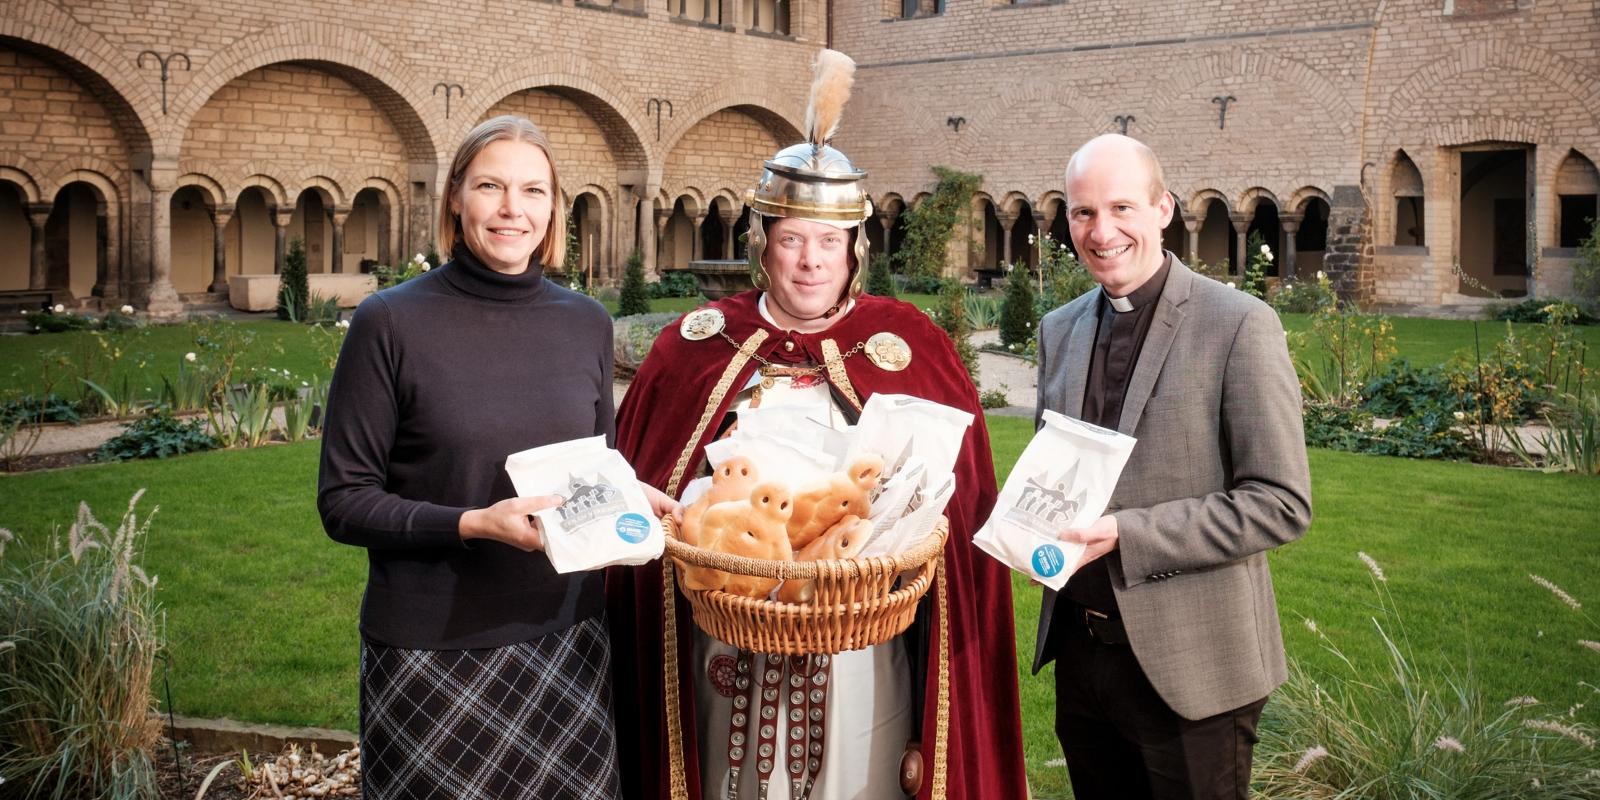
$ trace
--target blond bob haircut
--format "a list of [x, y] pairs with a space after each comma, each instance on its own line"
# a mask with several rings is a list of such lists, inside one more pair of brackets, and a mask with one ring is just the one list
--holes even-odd
[[503, 141], [519, 141], [534, 145], [542, 150], [550, 164], [552, 209], [551, 216], [542, 241], [536, 248], [532, 256], [533, 261], [548, 269], [559, 269], [565, 264], [567, 212], [558, 169], [548, 137], [536, 124], [525, 118], [513, 115], [503, 115], [484, 121], [470, 131], [459, 147], [452, 161], [445, 189], [441, 194], [437, 240], [438, 250], [447, 260], [463, 234], [459, 215], [451, 208], [451, 201], [461, 189], [469, 166], [479, 153], [492, 143]]

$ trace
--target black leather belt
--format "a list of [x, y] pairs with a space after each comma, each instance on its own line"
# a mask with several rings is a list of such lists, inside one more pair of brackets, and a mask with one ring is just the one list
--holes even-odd
[[1125, 627], [1120, 618], [1113, 618], [1101, 612], [1085, 607], [1079, 606], [1086, 631], [1091, 638], [1101, 643], [1111, 645], [1126, 645], [1129, 641]]

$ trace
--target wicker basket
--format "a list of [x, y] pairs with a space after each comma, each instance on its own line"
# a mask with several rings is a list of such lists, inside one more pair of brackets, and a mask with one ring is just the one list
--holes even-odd
[[[948, 533], [948, 523], [942, 516], [931, 532], [916, 545], [897, 557], [790, 562], [747, 558], [699, 548], [679, 541], [673, 520], [665, 520], [667, 555], [682, 563], [764, 578], [815, 580], [814, 601], [802, 604], [751, 598], [718, 590], [696, 590], [677, 584], [690, 601], [694, 622], [713, 638], [753, 652], [787, 654], [834, 654], [882, 643], [904, 631], [913, 622], [918, 602], [932, 585]], [[893, 588], [899, 574], [915, 571], [913, 577], [897, 589]]]

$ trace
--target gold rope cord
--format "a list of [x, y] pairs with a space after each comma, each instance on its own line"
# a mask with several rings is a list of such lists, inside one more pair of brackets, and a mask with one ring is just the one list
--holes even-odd
[[[675, 572], [670, 558], [662, 558], [663, 603], [664, 609], [663, 652], [664, 699], [668, 732], [668, 761], [670, 797], [674, 800], [689, 800], [683, 754], [683, 732], [680, 714], [680, 697], [678, 681], [678, 652], [675, 601]], [[681, 454], [667, 485], [666, 493], [675, 498], [678, 494], [678, 487], [700, 440], [734, 381], [768, 334], [767, 330], [758, 328], [740, 347], [721, 375], [710, 396], [694, 431]]]
[[946, 798], [947, 782], [948, 741], [950, 688], [949, 629], [949, 615], [948, 584], [945, 577], [946, 569], [940, 568], [936, 576], [940, 615], [938, 635], [939, 653], [939, 676], [938, 683], [936, 731], [931, 798]]
[[843, 359], [837, 343], [834, 339], [823, 339], [822, 344], [824, 359], [830, 380], [845, 396], [857, 411], [862, 410], [862, 403], [849, 380], [844, 368]]

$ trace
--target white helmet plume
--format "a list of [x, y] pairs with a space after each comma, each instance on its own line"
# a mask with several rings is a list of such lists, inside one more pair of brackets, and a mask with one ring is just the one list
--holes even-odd
[[843, 108], [849, 98], [854, 81], [855, 63], [848, 55], [830, 49], [820, 51], [814, 63], [814, 78], [811, 88], [805, 123], [805, 132], [810, 142], [819, 150], [833, 138], [839, 126]]

